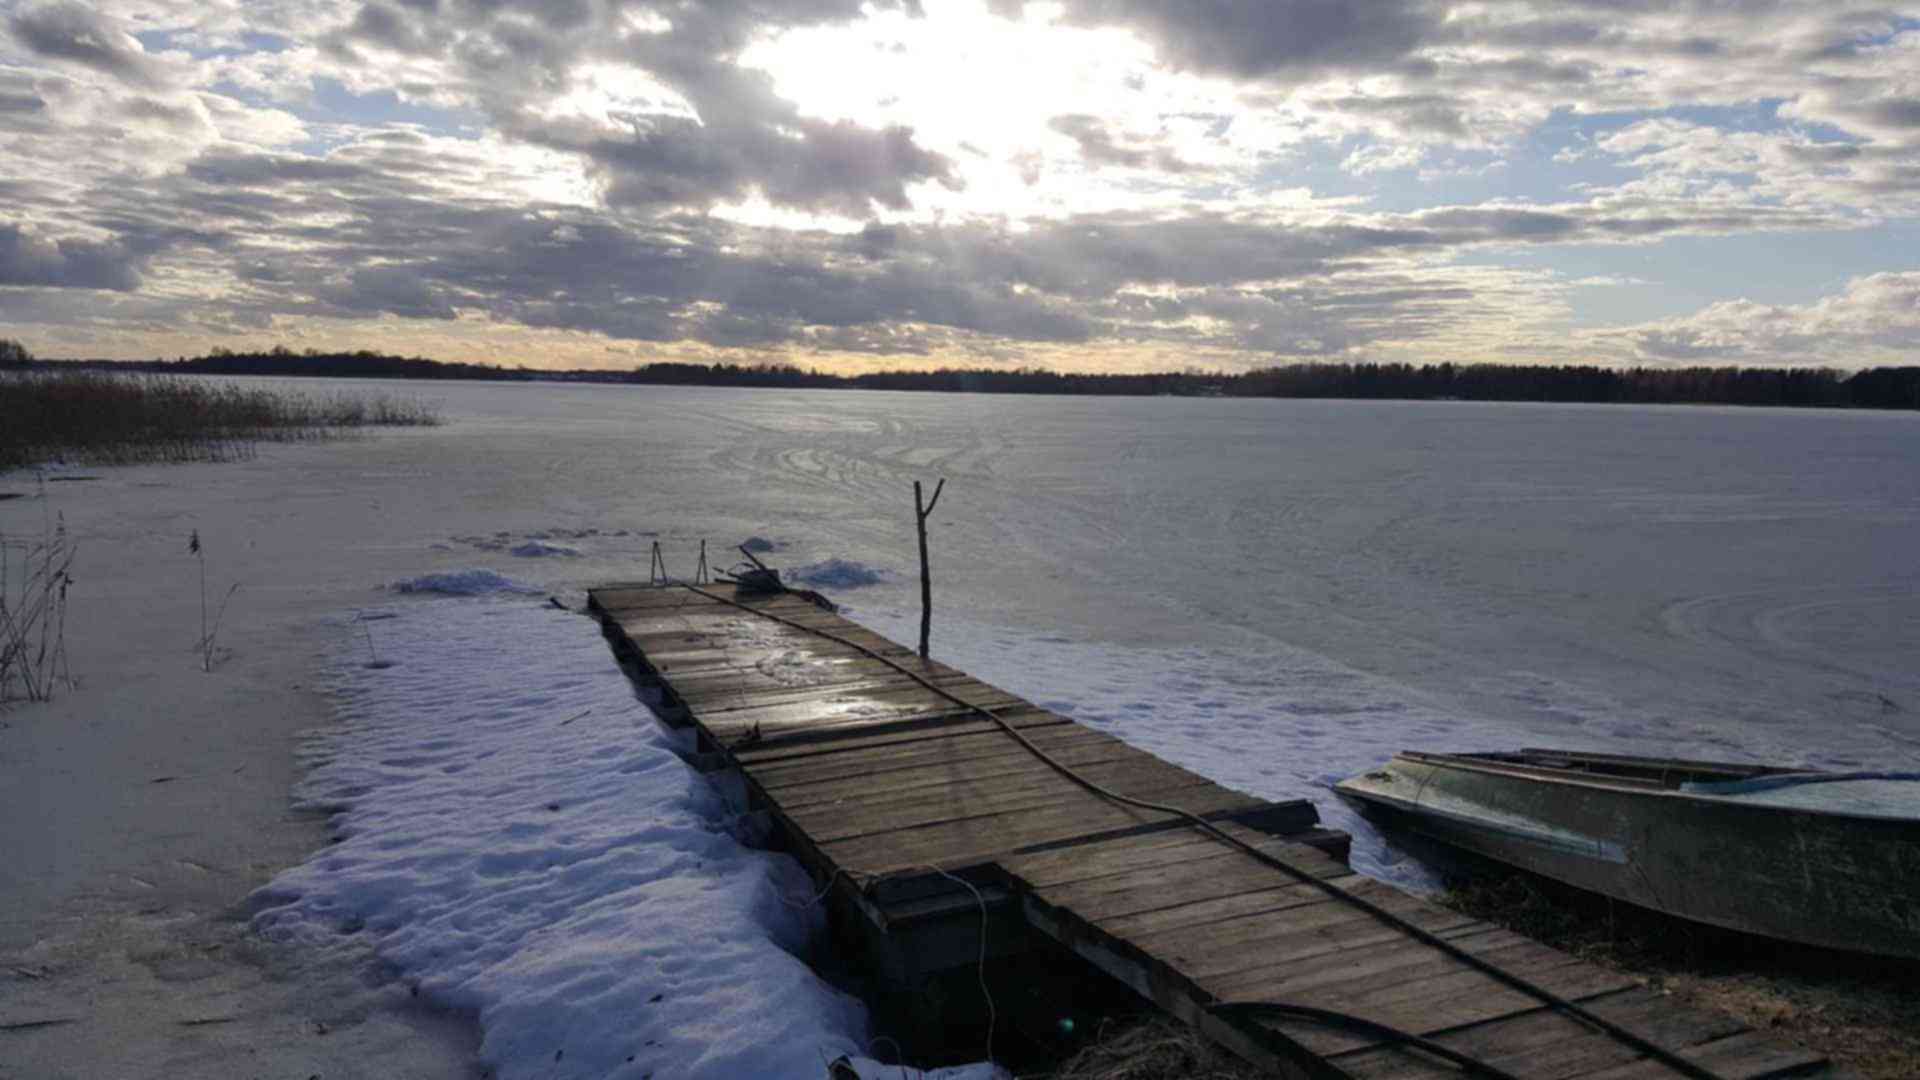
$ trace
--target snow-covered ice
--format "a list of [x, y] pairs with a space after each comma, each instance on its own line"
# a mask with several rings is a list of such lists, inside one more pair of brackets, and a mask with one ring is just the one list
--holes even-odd
[[[381, 652], [393, 666], [369, 668], [347, 636], [330, 672], [341, 724], [316, 736], [301, 798], [334, 811], [338, 841], [257, 893], [255, 927], [271, 939], [328, 948], [347, 936], [370, 939], [378, 956], [434, 1003], [476, 1013], [483, 1033], [481, 1058], [500, 1078], [821, 1077], [830, 1060], [850, 1055], [872, 1074], [864, 1005], [817, 978], [804, 959], [822, 928], [808, 878], [790, 858], [742, 847], [728, 801], [683, 761], [611, 659], [592, 620], [522, 600], [442, 600], [381, 610]], [[926, 1074], [983, 1080], [994, 1074], [980, 1066]]]
[[456, 596], [477, 596], [495, 593], [536, 594], [542, 590], [534, 586], [516, 581], [491, 569], [476, 568], [464, 570], [425, 574], [391, 583], [388, 588], [399, 593], [426, 593]]
[[530, 539], [509, 549], [510, 555], [523, 558], [578, 558], [582, 554], [578, 548], [554, 543], [539, 539]]
[[783, 569], [781, 573], [784, 581], [825, 589], [849, 589], [881, 584], [892, 576], [889, 572], [853, 561], [837, 558], [830, 558], [819, 562]]
[[[515, 806], [406, 821], [397, 792], [443, 794], [455, 750], [375, 716], [374, 698], [435, 717], [439, 661], [396, 642], [410, 614], [446, 605], [449, 624], [516, 628], [519, 636], [475, 630], [458, 662], [496, 696], [442, 738], [454, 743], [533, 730], [556, 736], [526, 753], [565, 752], [581, 726], [547, 677], [488, 681], [528, 651], [566, 679], [593, 665], [619, 683], [605, 646], [578, 618], [542, 612], [577, 637], [565, 648], [499, 612], [642, 576], [656, 539], [671, 573], [691, 577], [703, 538], [716, 562], [738, 537], [761, 537], [784, 573], [840, 563], [875, 570], [916, 565], [911, 482], [948, 479], [931, 531], [934, 656], [1242, 790], [1273, 799], [1306, 797], [1356, 838], [1355, 863], [1368, 872], [1418, 885], [1422, 871], [1329, 793], [1328, 784], [1406, 748], [1494, 750], [1536, 745], [1761, 761], [1845, 770], [1920, 767], [1920, 469], [1920, 415], [1895, 413], [1432, 403], [1112, 399], [435, 383], [448, 424], [332, 444], [273, 445], [234, 465], [97, 469], [95, 482], [46, 486], [82, 548], [72, 619], [76, 672], [129, 701], [223, 702], [178, 709], [212, 732], [228, 717], [293, 707], [315, 618], [336, 614], [349, 735], [376, 740], [375, 758], [341, 753], [320, 771], [362, 830], [322, 858], [354, 858], [361, 885], [328, 885], [318, 863], [300, 871], [316, 896], [386, 905], [388, 937], [397, 949], [457, 927], [447, 894], [479, 902], [481, 876], [453, 841], [494, 840], [488, 823], [555, 824], [570, 811], [527, 810], [526, 776], [496, 779]], [[404, 954], [431, 986], [503, 1002], [516, 965], [571, 964], [605, 926], [573, 910], [542, 906], [554, 925], [539, 932], [492, 907], [483, 926], [541, 947], [483, 968], [417, 948]], [[103, 812], [119, 795], [80, 800], [23, 849], [21, 876], [75, 884], [141, 822]], [[219, 578], [243, 583], [222, 638], [237, 655], [209, 679], [169, 645], [198, 615], [180, 557], [187, 528], [198, 527]], [[871, 584], [819, 583], [857, 619], [905, 643], [918, 637], [918, 574], [893, 570]], [[694, 851], [725, 812], [655, 794], [636, 797]], [[383, 853], [370, 830], [405, 825], [448, 847]], [[0, 529], [37, 530], [46, 510], [37, 496], [0, 503]], [[548, 889], [608, 860], [589, 829]], [[782, 875], [739, 853], [715, 863], [773, 890]], [[678, 902], [659, 865], [630, 863], [635, 885]], [[577, 548], [577, 558], [511, 558], [509, 549], [532, 540]], [[401, 618], [351, 625], [344, 613], [385, 604]], [[775, 655], [768, 673], [802, 685], [812, 673]], [[319, 909], [287, 909], [308, 930], [331, 924]], [[600, 981], [580, 974], [581, 1002], [596, 1002]], [[543, 892], [514, 891], [530, 920]], [[385, 669], [364, 666], [368, 629]], [[776, 952], [790, 933], [761, 932]]]

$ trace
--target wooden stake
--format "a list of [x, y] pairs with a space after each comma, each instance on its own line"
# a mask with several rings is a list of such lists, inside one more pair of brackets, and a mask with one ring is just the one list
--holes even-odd
[[931, 590], [926, 521], [933, 510], [944, 487], [944, 477], [936, 485], [931, 499], [922, 506], [922, 487], [919, 481], [914, 482], [921, 577], [922, 611], [919, 645], [919, 655], [924, 660], [929, 658], [929, 644], [931, 613]]

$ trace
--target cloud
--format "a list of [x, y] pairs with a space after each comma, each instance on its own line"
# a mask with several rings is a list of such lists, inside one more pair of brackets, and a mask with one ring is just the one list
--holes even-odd
[[0, 91], [0, 113], [39, 113], [47, 107], [44, 100], [34, 93]]
[[36, 286], [60, 288], [131, 290], [139, 287], [142, 258], [121, 245], [70, 238], [48, 239], [37, 237], [14, 225], [0, 225], [0, 286]]
[[[876, 210], [910, 207], [910, 187], [923, 183], [958, 184], [948, 157], [917, 144], [912, 128], [898, 123], [879, 127], [809, 117], [775, 94], [766, 75], [728, 62], [756, 36], [784, 27], [851, 21], [863, 15], [861, 4], [831, 0], [775, 5], [730, 0], [672, 5], [666, 24], [633, 20], [622, 8], [569, 0], [500, 3], [495, 0], [451, 0], [428, 7], [363, 2], [350, 21], [325, 37], [334, 61], [361, 68], [383, 53], [420, 70], [439, 97], [479, 107], [508, 137], [578, 157], [599, 182], [602, 198], [613, 207], [661, 211], [707, 207], [756, 195], [775, 205], [862, 217]], [[649, 88], [628, 99], [589, 85], [582, 73], [600, 63], [644, 75]], [[600, 97], [598, 110], [556, 111], [556, 103], [592, 89]]]
[[1213, 0], [1185, 3], [1163, 3], [1156, 0], [1067, 0], [1062, 6], [1066, 21], [1080, 25], [1125, 27], [1152, 43], [1165, 62], [1173, 68], [1243, 78], [1304, 78], [1334, 70], [1353, 70], [1390, 63], [1404, 57], [1438, 31], [1442, 12], [1434, 6], [1403, 0]]
[[321, 286], [315, 295], [344, 314], [386, 313], [409, 318], [452, 319], [457, 314], [448, 299], [411, 269], [403, 266], [380, 266], [354, 269], [343, 284]]
[[1086, 114], [1062, 114], [1049, 119], [1048, 127], [1074, 141], [1083, 160], [1092, 165], [1137, 169], [1152, 168], [1162, 173], [1181, 174], [1193, 168], [1169, 149], [1150, 146], [1150, 140], [1118, 140], [1106, 124], [1097, 117]]
[[1638, 354], [1647, 359], [1861, 367], [1891, 363], [1911, 363], [1914, 350], [1920, 349], [1920, 270], [1874, 274], [1851, 279], [1841, 292], [1804, 305], [1765, 305], [1743, 299], [1714, 303], [1691, 315], [1626, 329], [1610, 335], [1627, 340]]
[[78, 64], [136, 86], [157, 88], [167, 82], [163, 68], [147, 55], [140, 42], [120, 28], [117, 22], [84, 5], [70, 0], [20, 10], [7, 20], [7, 28], [19, 43], [39, 57]]

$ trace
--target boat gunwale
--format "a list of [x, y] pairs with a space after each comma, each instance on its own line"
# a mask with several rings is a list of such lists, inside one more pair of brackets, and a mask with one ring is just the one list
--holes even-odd
[[1593, 789], [1620, 795], [1650, 796], [1685, 800], [1707, 806], [1731, 807], [1777, 815], [1802, 815], [1820, 820], [1871, 823], [1879, 826], [1920, 823], [1920, 814], [1905, 817], [1845, 810], [1785, 805], [1724, 794], [1691, 792], [1632, 777], [1611, 776], [1479, 758], [1469, 754], [1414, 751], [1401, 751], [1386, 765], [1333, 785], [1336, 793], [1363, 799], [1379, 797], [1370, 791], [1346, 788], [1351, 782], [1388, 769], [1396, 762], [1402, 761], [1519, 780], [1562, 784]]

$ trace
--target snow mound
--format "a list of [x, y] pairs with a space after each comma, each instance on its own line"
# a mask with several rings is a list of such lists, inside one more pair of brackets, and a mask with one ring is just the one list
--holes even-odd
[[[308, 752], [317, 764], [298, 792], [309, 805], [341, 808], [332, 821], [339, 840], [254, 894], [254, 928], [270, 939], [321, 949], [343, 940], [366, 939], [401, 981], [440, 1006], [470, 1012], [481, 1026], [480, 1062], [497, 1078], [789, 1077], [819, 1080], [826, 1060], [861, 1056], [869, 1043], [864, 1006], [822, 981], [798, 957], [824, 929], [806, 874], [790, 858], [742, 847], [726, 830], [736, 817], [720, 793], [676, 756], [670, 736], [637, 701], [590, 619], [534, 605], [477, 609], [452, 600], [404, 608], [387, 622], [381, 650], [404, 662], [394, 670], [368, 670], [346, 641], [329, 673], [341, 720], [316, 737]], [[902, 1076], [861, 1059], [861, 1076]], [[940, 1075], [988, 1077], [981, 1069]]]
[[484, 569], [469, 569], [460, 571], [424, 575], [391, 583], [390, 590], [401, 593], [423, 593], [459, 596], [472, 596], [503, 593], [530, 595], [537, 594], [543, 590], [513, 580], [495, 571]]
[[784, 579], [819, 588], [855, 588], [883, 583], [891, 576], [889, 571], [872, 568], [860, 563], [836, 558], [781, 571]]
[[581, 553], [578, 549], [537, 539], [531, 539], [510, 549], [510, 554], [517, 557], [531, 558], [552, 557], [574, 558], [579, 557]]

